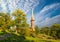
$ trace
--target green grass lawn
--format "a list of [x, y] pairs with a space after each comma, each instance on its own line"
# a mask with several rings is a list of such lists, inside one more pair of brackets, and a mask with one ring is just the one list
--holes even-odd
[[27, 39], [28, 40], [36, 42], [60, 42], [60, 40], [52, 40], [46, 39], [46, 40], [38, 38], [28, 37], [26, 37]]
[[0, 40], [0, 42], [60, 42], [60, 40], [45, 40], [37, 38], [30, 37], [22, 38], [18, 36], [14, 35], [13, 36], [8, 38], [4, 40]]
[[15, 34], [12, 34], [12, 36], [5, 38], [7, 39], [0, 40], [0, 42], [60, 42], [60, 40], [51, 40], [45, 39], [45, 40], [40, 38], [34, 37], [36, 38], [32, 37], [24, 36], [19, 36]]

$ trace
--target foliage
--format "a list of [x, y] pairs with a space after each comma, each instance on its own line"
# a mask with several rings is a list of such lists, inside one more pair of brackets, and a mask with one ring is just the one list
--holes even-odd
[[56, 40], [57, 38], [60, 39], [60, 24], [55, 24], [57, 23], [54, 24], [50, 27], [45, 27], [40, 30], [41, 33], [44, 34], [49, 35], [55, 38]]
[[28, 23], [27, 25], [26, 18], [26, 14], [20, 10], [17, 10], [12, 13], [12, 16], [13, 14], [15, 24], [17, 28], [20, 28], [27, 27]]
[[[0, 13], [0, 31], [7, 31], [10, 32], [8, 31], [13, 29], [11, 28], [15, 28], [14, 31], [17, 27], [17, 29], [22, 28], [28, 27], [28, 25], [26, 21], [27, 21], [26, 18], [26, 14], [21, 10], [18, 9], [13, 12], [12, 13], [11, 17], [8, 13]], [[14, 20], [13, 18], [14, 16]]]
[[0, 13], [0, 29], [3, 29], [4, 32], [5, 30], [10, 28], [10, 20], [11, 20], [10, 16], [6, 13]]
[[40, 32], [47, 35], [50, 35], [50, 31], [49, 27], [45, 27], [41, 29]]
[[35, 33], [38, 34], [40, 33], [40, 28], [37, 26], [35, 26]]

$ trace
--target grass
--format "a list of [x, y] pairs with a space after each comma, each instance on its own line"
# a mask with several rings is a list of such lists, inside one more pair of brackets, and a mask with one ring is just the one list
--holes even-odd
[[[1, 40], [0, 41], [1, 42], [60, 42], [60, 40], [54, 40], [50, 39], [52, 40], [47, 39], [43, 39], [35, 37], [31, 37], [20, 35], [19, 37], [19, 33], [17, 36], [16, 33], [15, 33], [13, 34], [12, 35], [12, 36], [5, 38], [7, 39]], [[2, 35], [5, 33], [0, 33]]]
[[24, 39], [18, 36], [14, 35], [14, 36], [8, 38], [4, 40], [0, 40], [0, 42], [60, 42], [60, 40], [45, 40], [37, 38], [29, 37], [27, 37]]
[[47, 39], [43, 40], [45, 39], [36, 38], [30, 37], [26, 37], [26, 39], [31, 41], [38, 42], [60, 42], [60, 40], [51, 40]]

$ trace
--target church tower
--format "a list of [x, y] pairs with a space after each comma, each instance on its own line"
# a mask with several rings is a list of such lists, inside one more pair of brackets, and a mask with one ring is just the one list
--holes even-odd
[[35, 22], [33, 10], [32, 8], [32, 12], [31, 21], [31, 27], [32, 31], [35, 31], [34, 24], [34, 20]]

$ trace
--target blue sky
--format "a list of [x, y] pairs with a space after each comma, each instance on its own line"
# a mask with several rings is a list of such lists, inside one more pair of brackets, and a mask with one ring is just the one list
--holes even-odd
[[19, 9], [20, 9], [26, 13], [27, 15], [27, 21], [30, 25], [31, 14], [32, 8], [34, 8], [34, 12], [35, 20], [35, 25], [37, 25], [41, 27], [48, 26], [50, 26], [55, 23], [59, 23], [60, 25], [60, 18], [59, 20], [60, 16], [60, 0], [0, 0], [0, 12], [7, 12], [11, 14], [14, 10]]

